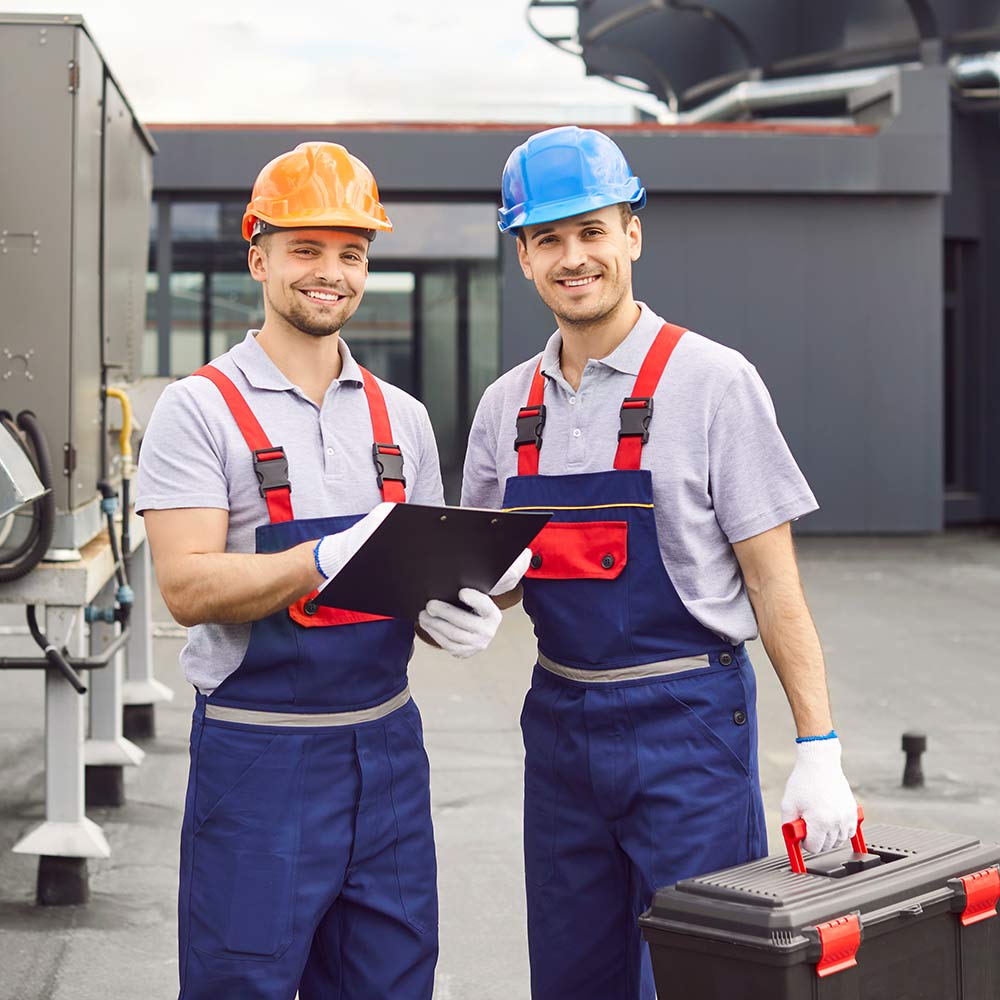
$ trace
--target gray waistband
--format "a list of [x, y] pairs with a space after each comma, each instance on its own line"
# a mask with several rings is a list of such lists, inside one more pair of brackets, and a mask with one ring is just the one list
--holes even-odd
[[548, 671], [571, 680], [592, 683], [603, 683], [644, 678], [653, 678], [710, 666], [709, 655], [689, 656], [619, 668], [599, 670], [573, 668], [554, 662], [539, 651], [538, 664]]
[[311, 728], [349, 726], [381, 719], [407, 703], [411, 699], [408, 687], [386, 702], [360, 710], [332, 713], [288, 713], [242, 709], [208, 703], [205, 707], [205, 718], [249, 725]]

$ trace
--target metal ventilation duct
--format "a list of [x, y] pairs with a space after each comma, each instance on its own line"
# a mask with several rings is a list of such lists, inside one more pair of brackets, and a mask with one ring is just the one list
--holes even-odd
[[674, 111], [689, 109], [740, 82], [824, 73], [918, 61], [937, 61], [955, 53], [979, 52], [1000, 46], [1000, 0], [844, 0], [840, 3], [817, 3], [811, 0], [532, 0], [527, 13], [534, 27], [540, 8], [562, 7], [577, 19], [576, 32], [548, 40], [583, 57], [587, 71], [652, 93]]

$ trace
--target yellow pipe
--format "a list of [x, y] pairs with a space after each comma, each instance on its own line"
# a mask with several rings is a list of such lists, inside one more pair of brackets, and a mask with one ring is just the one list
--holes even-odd
[[123, 475], [130, 476], [132, 469], [132, 451], [131, 444], [132, 422], [132, 410], [130, 401], [125, 391], [118, 388], [106, 388], [106, 396], [117, 399], [120, 403], [122, 410], [122, 426], [119, 436], [119, 445], [123, 463]]

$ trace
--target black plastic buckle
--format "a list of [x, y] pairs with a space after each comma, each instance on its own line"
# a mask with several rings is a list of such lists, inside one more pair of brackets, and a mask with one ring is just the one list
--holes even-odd
[[266, 492], [270, 490], [286, 488], [290, 491], [290, 483], [288, 475], [288, 462], [282, 446], [254, 450], [253, 455], [254, 471], [260, 485], [259, 489], [261, 497], [266, 498]]
[[617, 438], [630, 437], [641, 437], [643, 444], [647, 443], [649, 435], [648, 430], [653, 410], [653, 399], [649, 397], [629, 397], [624, 400], [620, 412], [620, 429]]
[[383, 488], [383, 480], [399, 481], [405, 489], [406, 483], [403, 471], [404, 462], [401, 450], [398, 445], [391, 443], [383, 443], [375, 442], [372, 451], [377, 474], [377, 480], [379, 488]]
[[542, 430], [544, 426], [546, 417], [546, 409], [544, 403], [537, 406], [528, 406], [520, 409], [517, 418], [517, 432], [514, 446], [516, 451], [527, 445], [534, 445], [540, 449], [542, 441]]

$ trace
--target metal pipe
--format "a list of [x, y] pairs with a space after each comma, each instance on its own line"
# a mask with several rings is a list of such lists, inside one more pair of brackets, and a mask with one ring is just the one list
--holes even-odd
[[44, 657], [0, 657], [0, 669], [35, 669], [53, 667], [59, 670], [79, 693], [85, 693], [86, 688], [76, 675], [76, 671], [99, 669], [106, 667], [116, 654], [124, 648], [130, 636], [130, 630], [126, 627], [101, 653], [84, 657], [73, 657], [53, 648], [43, 634], [39, 633], [46, 645]]
[[953, 81], [957, 87], [964, 95], [972, 97], [979, 96], [996, 97], [1000, 92], [1000, 52], [988, 52], [971, 56], [952, 58], [949, 63]]
[[829, 100], [845, 96], [850, 91], [875, 85], [892, 78], [899, 67], [879, 67], [868, 69], [773, 80], [743, 82], [692, 110], [679, 114], [676, 119], [678, 123], [687, 124], [731, 120], [745, 113], [763, 109], [778, 108]]

